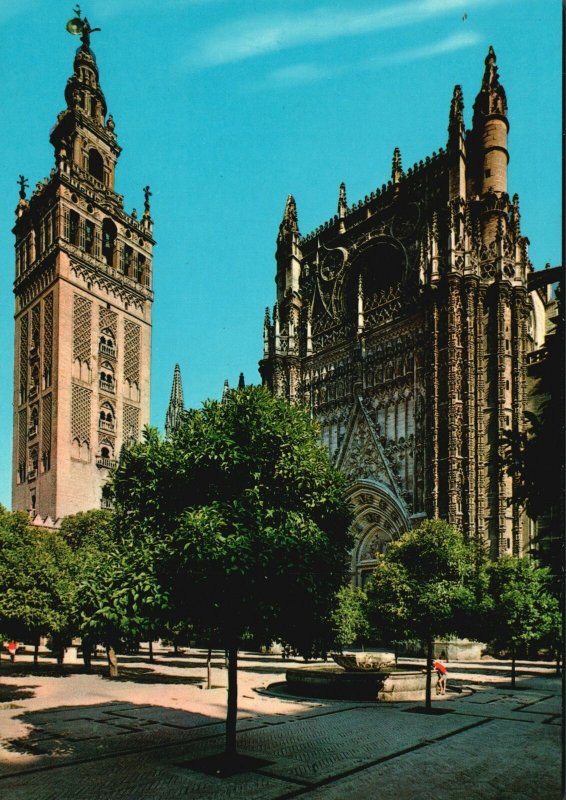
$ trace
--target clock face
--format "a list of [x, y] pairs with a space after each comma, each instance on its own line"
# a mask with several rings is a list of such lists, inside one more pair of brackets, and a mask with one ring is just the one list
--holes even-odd
[[330, 281], [334, 279], [342, 269], [344, 264], [344, 253], [340, 250], [332, 250], [324, 258], [320, 270], [320, 274], [323, 280]]

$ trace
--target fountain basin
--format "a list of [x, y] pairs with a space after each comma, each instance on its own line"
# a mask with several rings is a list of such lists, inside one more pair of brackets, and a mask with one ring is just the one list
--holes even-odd
[[395, 666], [395, 655], [393, 652], [381, 651], [376, 652], [332, 653], [330, 655], [337, 665], [343, 668], [347, 671], [386, 671]]
[[286, 680], [289, 691], [302, 696], [337, 699], [360, 700], [375, 700], [387, 702], [422, 700], [425, 696], [426, 680], [426, 673], [421, 670], [407, 669], [400, 667], [389, 667], [384, 670], [347, 671], [334, 665], [323, 664], [286, 669]]

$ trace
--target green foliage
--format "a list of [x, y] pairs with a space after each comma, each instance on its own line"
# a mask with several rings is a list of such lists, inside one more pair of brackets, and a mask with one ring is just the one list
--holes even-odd
[[367, 640], [370, 634], [367, 605], [368, 601], [366, 592], [358, 587], [347, 585], [339, 590], [337, 596], [338, 604], [332, 615], [336, 644], [341, 647], [345, 645]]
[[561, 633], [561, 618], [559, 602], [551, 590], [552, 574], [548, 568], [540, 567], [532, 561], [524, 558], [505, 557], [488, 566], [489, 592], [490, 606], [486, 615], [486, 629], [490, 639], [497, 647], [509, 649], [514, 653], [522, 648], [538, 643], [551, 642], [558, 650]]
[[21, 512], [10, 513], [0, 506], [0, 633], [22, 640], [34, 640], [39, 636], [49, 633], [64, 637], [72, 628], [72, 608], [75, 590], [75, 565], [71, 550], [58, 533], [29, 526], [27, 515]]
[[113, 513], [107, 510], [90, 510], [65, 517], [62, 521], [60, 529], [61, 536], [74, 551], [95, 550], [102, 553], [113, 538]]
[[438, 636], [460, 633], [466, 634], [469, 621], [477, 604], [474, 581], [476, 573], [477, 555], [475, 548], [465, 541], [461, 533], [444, 521], [435, 519], [425, 521], [416, 530], [409, 532], [388, 547], [368, 585], [368, 597], [371, 621], [383, 640], [392, 643], [418, 638], [429, 641]]
[[77, 588], [73, 610], [78, 632], [91, 640], [114, 645], [121, 639], [143, 638], [158, 628], [162, 608], [167, 606], [167, 599], [162, 596], [155, 581], [152, 562], [148, 557], [147, 549], [135, 542], [123, 531], [118, 535], [116, 528], [116, 520], [112, 513], [104, 511], [91, 511], [67, 517], [62, 524], [63, 535], [73, 544], [77, 567]]
[[302, 652], [328, 636], [328, 624], [336, 593], [345, 578], [351, 516], [343, 498], [343, 478], [330, 466], [327, 454], [317, 443], [317, 432], [307, 414], [260, 388], [252, 387], [230, 393], [225, 403], [207, 402], [201, 410], [189, 412], [182, 428], [171, 441], [161, 441], [156, 431], [148, 430], [144, 442], [133, 445], [123, 455], [113, 480], [120, 528], [154, 565], [156, 580], [170, 604], [170, 623], [185, 620], [207, 635], [214, 634], [226, 644], [249, 634], [266, 644], [279, 637]]

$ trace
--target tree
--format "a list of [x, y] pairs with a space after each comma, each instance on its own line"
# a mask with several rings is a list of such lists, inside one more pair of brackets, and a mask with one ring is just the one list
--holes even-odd
[[552, 582], [552, 573], [549, 568], [540, 567], [529, 559], [506, 556], [488, 566], [490, 608], [486, 618], [491, 640], [496, 646], [510, 649], [512, 662], [511, 685], [515, 688], [516, 678], [516, 658], [518, 650], [550, 639], [556, 645], [556, 639], [561, 628], [559, 601], [550, 589]]
[[542, 565], [551, 567], [557, 577], [556, 586], [562, 588], [564, 557], [564, 415], [565, 402], [564, 391], [565, 384], [564, 375], [565, 354], [564, 347], [564, 305], [561, 291], [557, 290], [556, 314], [552, 320], [554, 328], [546, 337], [543, 358], [532, 366], [533, 381], [529, 394], [530, 411], [524, 412], [524, 429], [506, 431], [503, 436], [504, 454], [504, 468], [513, 479], [513, 502], [524, 508], [529, 517], [537, 522], [539, 529], [535, 544], [534, 554]]
[[122, 535], [111, 539], [102, 553], [93, 548], [81, 551], [82, 567], [77, 590], [75, 610], [79, 629], [84, 641], [105, 643], [110, 678], [118, 677], [117, 649], [119, 642], [125, 639], [141, 639], [159, 629], [164, 609], [168, 607], [168, 599], [156, 582], [152, 563], [142, 542], [133, 542]]
[[228, 694], [226, 756], [236, 756], [237, 651], [245, 635], [267, 644], [278, 638], [304, 653], [316, 643], [323, 645], [330, 635], [330, 616], [337, 591], [345, 580], [351, 516], [345, 501], [343, 477], [331, 467], [327, 454], [317, 442], [317, 432], [306, 412], [256, 386], [231, 392], [223, 402], [206, 402], [201, 410], [189, 412], [182, 427], [171, 441], [161, 441], [155, 431], [147, 431], [145, 442], [131, 446], [123, 455], [113, 481], [120, 525], [152, 554], [156, 578], [170, 602], [170, 622], [182, 620], [194, 625], [200, 633], [216, 637], [228, 652]]
[[122, 640], [149, 636], [159, 627], [160, 607], [167, 604], [158, 591], [143, 543], [132, 542], [126, 531], [117, 531], [116, 517], [112, 512], [104, 510], [90, 510], [65, 517], [61, 525], [60, 534], [72, 549], [76, 566], [75, 575], [76, 589], [73, 606], [73, 616], [76, 632], [82, 636], [83, 654], [86, 668], [90, 669], [92, 646], [98, 641], [106, 646], [110, 678], [118, 676], [117, 647]]
[[379, 561], [367, 588], [371, 622], [384, 640], [393, 643], [412, 638], [419, 638], [425, 642], [427, 660], [426, 709], [431, 710], [431, 669], [434, 637], [467, 633], [472, 610], [476, 607], [475, 577], [478, 559], [476, 548], [467, 542], [459, 531], [442, 519], [425, 520], [418, 528], [403, 535], [398, 541], [391, 543]]
[[370, 636], [370, 628], [367, 607], [367, 594], [363, 589], [350, 585], [342, 586], [337, 595], [338, 604], [332, 615], [332, 621], [334, 629], [334, 638], [337, 645], [341, 648], [346, 645], [359, 641], [364, 642]]
[[37, 529], [29, 525], [27, 514], [20, 512], [9, 512], [0, 505], [0, 632], [16, 639], [38, 642], [41, 635], [51, 634], [61, 645], [69, 635], [72, 624], [72, 606], [74, 594], [74, 565], [71, 550], [56, 532]]

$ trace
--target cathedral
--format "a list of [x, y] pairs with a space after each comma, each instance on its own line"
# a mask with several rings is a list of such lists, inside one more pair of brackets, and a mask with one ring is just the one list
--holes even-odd
[[123, 443], [138, 437], [143, 426], [149, 422], [153, 224], [150, 213], [150, 189], [146, 187], [142, 218], [125, 211], [123, 197], [115, 191], [115, 168], [120, 152], [112, 116], [108, 114], [95, 57], [90, 47], [91, 26], [79, 17], [69, 22], [70, 33], [81, 34], [81, 44], [75, 55], [73, 72], [64, 90], [66, 108], [59, 114], [49, 137], [54, 149], [54, 168], [27, 198], [27, 180], [20, 175], [20, 198], [16, 209], [15, 336], [12, 508], [29, 511], [36, 525], [55, 526], [64, 515], [110, 505], [104, 488]]
[[[507, 194], [507, 101], [491, 47], [473, 110], [471, 129], [465, 127], [462, 92], [456, 85], [450, 105], [447, 146], [404, 171], [399, 150], [394, 149], [390, 181], [351, 206], [341, 184], [336, 215], [307, 236], [300, 236], [295, 199], [289, 195], [277, 238], [275, 309], [266, 311], [261, 378], [272, 391], [309, 408], [333, 462], [349, 478], [348, 494], [356, 513], [352, 574], [361, 586], [387, 544], [426, 517], [442, 517], [485, 542], [491, 556], [527, 553], [534, 525], [511, 502], [514, 484], [504, 468], [504, 433], [523, 429], [529, 376], [544, 357], [544, 344], [555, 303], [547, 286], [557, 280], [557, 268], [535, 272], [528, 256], [528, 239], [522, 234], [518, 196]], [[82, 37], [64, 93], [66, 104], [50, 134], [55, 166], [28, 197], [28, 181], [20, 175], [20, 197], [16, 208], [15, 339], [13, 414], [13, 509], [27, 510], [35, 524], [56, 528], [62, 516], [111, 504], [105, 487], [123, 444], [138, 438], [149, 419], [153, 230], [149, 186], [144, 187], [144, 212], [125, 212], [123, 197], [115, 191], [115, 167], [121, 151], [100, 83], [88, 20], [77, 17], [67, 27]], [[183, 419], [184, 407], [180, 370], [176, 366], [165, 428], [169, 438]]]
[[390, 181], [358, 202], [348, 205], [344, 183], [339, 190], [337, 214], [307, 236], [300, 235], [295, 199], [289, 195], [277, 238], [275, 308], [264, 316], [264, 353], [259, 365], [263, 383], [279, 395], [307, 406], [319, 425], [321, 438], [336, 466], [346, 474], [355, 515], [352, 575], [361, 586], [386, 545], [427, 517], [442, 517], [485, 544], [491, 557], [527, 552], [533, 526], [511, 501], [514, 487], [502, 464], [504, 432], [523, 428], [530, 356], [544, 345], [546, 308], [550, 300], [542, 284], [533, 292], [529, 283], [534, 271], [528, 255], [528, 240], [522, 232], [518, 195], [508, 195], [508, 111], [505, 91], [499, 77], [495, 51], [489, 47], [480, 89], [474, 101], [471, 129], [466, 129], [461, 86], [455, 86], [449, 110], [447, 146], [404, 171], [400, 151], [394, 149]]

